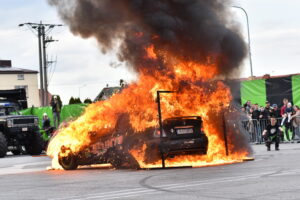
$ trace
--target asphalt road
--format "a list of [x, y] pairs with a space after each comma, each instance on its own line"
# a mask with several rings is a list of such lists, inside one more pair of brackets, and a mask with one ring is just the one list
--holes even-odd
[[68, 200], [81, 199], [99, 199], [103, 200], [114, 199], [128, 199], [132, 200], [149, 199], [171, 200], [178, 199], [239, 199], [243, 200], [270, 199], [300, 199], [300, 144], [281, 144], [279, 152], [272, 151], [267, 153], [265, 145], [257, 145], [253, 146], [256, 160], [237, 164], [200, 168], [171, 169], [165, 170], [116, 170], [109, 168], [89, 168], [72, 171], [49, 171], [45, 168], [50, 165], [50, 159], [44, 156], [40, 157], [20, 156], [9, 156], [0, 160], [0, 199], [6, 200], [21, 199], [35, 199], [39, 200], [44, 199]]

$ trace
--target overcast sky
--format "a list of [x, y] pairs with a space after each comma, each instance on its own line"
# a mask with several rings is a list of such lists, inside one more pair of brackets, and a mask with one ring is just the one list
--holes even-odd
[[[51, 43], [47, 49], [48, 53], [48, 58], [53, 61], [57, 60], [57, 63], [50, 66], [50, 70], [49, 77], [50, 81], [49, 90], [52, 94], [59, 94], [66, 104], [71, 96], [78, 97], [80, 92], [81, 99], [88, 98], [94, 99], [95, 97], [106, 84], [113, 86], [118, 85], [119, 79], [124, 79], [129, 82], [134, 79], [135, 75], [124, 67], [113, 68], [109, 65], [118, 61], [113, 53], [102, 55], [94, 39], [82, 39], [70, 33], [67, 26], [55, 28], [50, 35], [59, 42]], [[276, 75], [300, 73], [300, 1], [292, 0], [235, 0], [233, 5], [241, 6], [248, 12], [250, 23], [251, 44], [254, 76], [260, 76], [266, 74]], [[57, 14], [55, 8], [48, 5], [46, 0], [0, 0], [0, 59], [11, 59], [14, 67], [33, 69], [38, 71], [39, 67], [37, 36], [26, 27], [18, 27], [18, 24], [28, 22], [38, 22], [42, 20], [45, 23], [62, 23]], [[244, 14], [240, 9], [232, 8], [238, 22], [240, 22], [246, 40], [247, 42], [247, 34], [246, 19]], [[241, 77], [246, 77], [250, 76], [250, 71], [249, 58], [245, 58]]]

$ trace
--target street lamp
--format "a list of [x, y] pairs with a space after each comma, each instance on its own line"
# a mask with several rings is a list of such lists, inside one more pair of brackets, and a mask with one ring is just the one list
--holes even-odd
[[80, 92], [81, 88], [86, 87], [86, 84], [83, 85], [78, 87], [79, 91], [79, 100], [80, 98]]
[[241, 10], [245, 13], [247, 22], [247, 26], [248, 38], [248, 47], [250, 64], [251, 76], [252, 78], [253, 76], [253, 71], [252, 60], [251, 47], [250, 32], [249, 20], [248, 15], [245, 9], [241, 7], [237, 6], [231, 6], [231, 7], [240, 9]]

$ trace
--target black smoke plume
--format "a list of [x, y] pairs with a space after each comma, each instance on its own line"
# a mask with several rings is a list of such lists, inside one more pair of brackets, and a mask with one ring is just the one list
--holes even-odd
[[85, 38], [94, 37], [98, 40], [103, 52], [113, 49], [117, 45], [121, 43], [119, 50], [119, 56], [120, 60], [126, 62], [138, 72], [142, 68], [146, 68], [150, 73], [155, 65], [160, 70], [164, 70], [164, 62], [163, 58], [159, 58], [153, 66], [153, 63], [145, 62], [144, 56], [145, 52], [145, 46], [152, 44], [155, 46], [155, 51], [168, 52], [176, 58], [203, 64], [212, 62], [216, 63], [219, 69], [219, 74], [226, 75], [240, 66], [242, 61], [246, 54], [245, 44], [236, 25], [232, 20], [229, 12], [230, 0], [49, 0], [50, 4], [56, 6], [62, 19], [69, 25], [72, 32]]

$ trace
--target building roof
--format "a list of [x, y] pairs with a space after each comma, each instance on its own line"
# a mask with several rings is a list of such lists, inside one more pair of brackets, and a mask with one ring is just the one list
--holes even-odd
[[13, 67], [7, 66], [0, 66], [0, 74], [37, 74], [38, 72], [38, 71], [26, 69]]
[[102, 89], [102, 90], [97, 96], [94, 101], [100, 101], [109, 99], [111, 96], [115, 94], [120, 92], [123, 88], [118, 86], [116, 87], [106, 87]]

